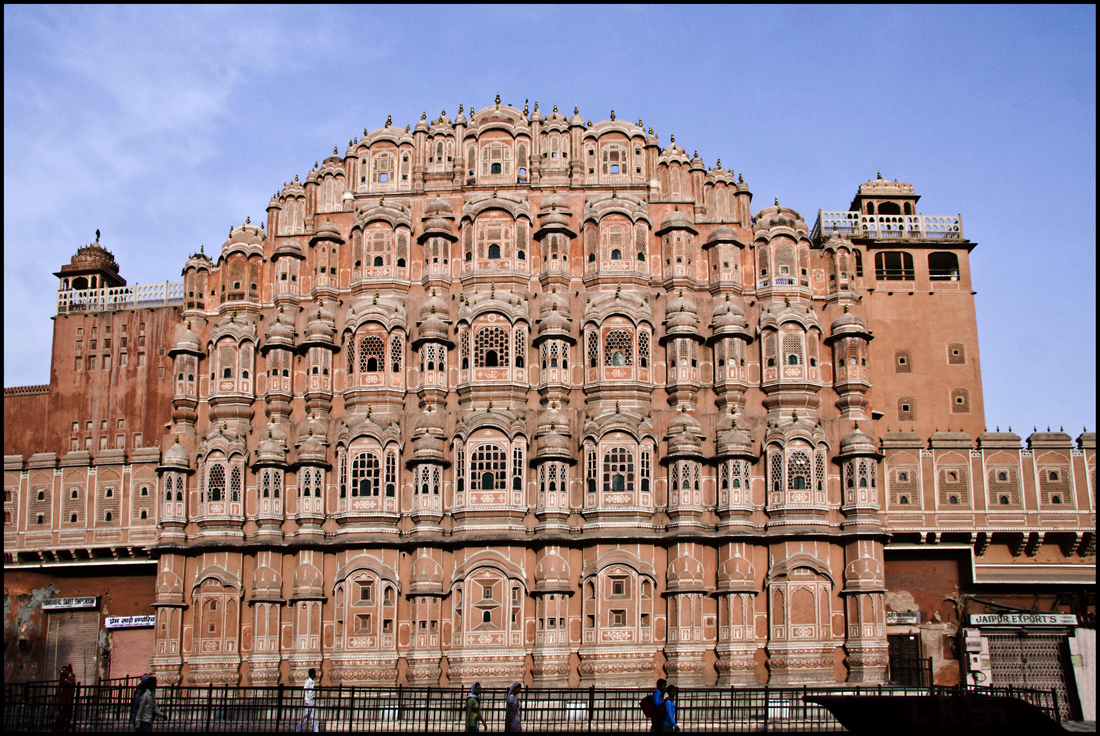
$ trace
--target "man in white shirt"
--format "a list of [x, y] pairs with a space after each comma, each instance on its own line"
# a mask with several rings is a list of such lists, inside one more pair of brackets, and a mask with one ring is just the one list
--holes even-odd
[[308, 719], [312, 724], [312, 731], [318, 732], [318, 723], [315, 711], [315, 698], [314, 691], [316, 674], [315, 669], [311, 668], [308, 671], [308, 676], [303, 686], [304, 700], [304, 713], [297, 725], [296, 731], [301, 732]]

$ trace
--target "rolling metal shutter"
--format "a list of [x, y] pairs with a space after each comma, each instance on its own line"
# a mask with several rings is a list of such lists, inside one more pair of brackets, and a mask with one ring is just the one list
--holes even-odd
[[1067, 646], [1065, 633], [1037, 633], [1032, 629], [1027, 636], [1019, 636], [1016, 630], [1003, 633], [986, 631], [982, 632], [989, 642], [993, 686], [1013, 686], [1043, 690], [1056, 689], [1063, 720], [1072, 719], [1071, 703], [1066, 685], [1066, 665], [1064, 651]]
[[154, 653], [155, 641], [155, 629], [151, 627], [141, 628], [116, 629], [112, 631], [111, 659], [109, 677], [113, 679], [118, 678], [139, 676], [151, 671], [151, 659]]
[[69, 610], [49, 613], [45, 667], [42, 679], [55, 680], [59, 677], [60, 669], [67, 664], [72, 664], [77, 682], [83, 685], [91, 685], [96, 683], [97, 646], [100, 613], [95, 610]]

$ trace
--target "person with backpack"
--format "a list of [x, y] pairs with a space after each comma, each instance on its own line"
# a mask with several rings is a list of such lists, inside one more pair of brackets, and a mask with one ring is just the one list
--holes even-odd
[[666, 680], [662, 678], [657, 680], [655, 691], [647, 695], [641, 700], [640, 705], [644, 715], [651, 720], [651, 731], [656, 732], [661, 732], [662, 718], [660, 714], [663, 707], [664, 693], [667, 684]]
[[678, 693], [678, 688], [674, 685], [670, 685], [666, 690], [662, 704], [663, 706], [658, 712], [661, 717], [661, 732], [677, 732], [681, 729], [675, 719], [676, 705], [675, 699]]

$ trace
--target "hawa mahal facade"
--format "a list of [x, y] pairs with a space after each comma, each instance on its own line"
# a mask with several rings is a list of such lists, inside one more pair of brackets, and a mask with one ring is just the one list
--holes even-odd
[[[920, 215], [913, 186], [879, 177], [860, 185], [848, 210], [819, 211], [815, 226], [778, 201], [754, 212], [745, 178], [613, 116], [597, 123], [498, 103], [484, 109], [365, 132], [272, 195], [265, 220], [234, 226], [219, 249], [185, 259], [181, 282], [129, 287], [98, 237], [60, 269], [50, 384], [5, 389], [5, 578], [10, 593], [31, 601], [49, 579], [54, 595], [93, 596], [99, 614], [149, 615], [149, 626], [129, 641], [99, 626], [85, 680], [109, 675], [127, 647], [164, 683], [294, 684], [316, 667], [325, 684], [649, 685], [660, 675], [682, 686], [885, 681], [894, 636], [918, 637], [943, 682], [970, 671], [952, 642], [966, 624], [958, 603], [968, 591], [1011, 602], [1035, 590], [1057, 596], [1059, 610], [1094, 611], [1095, 435], [1037, 431], [1026, 438], [985, 427], [974, 296], [962, 217]], [[7, 625], [10, 677], [78, 649], [34, 610]]]

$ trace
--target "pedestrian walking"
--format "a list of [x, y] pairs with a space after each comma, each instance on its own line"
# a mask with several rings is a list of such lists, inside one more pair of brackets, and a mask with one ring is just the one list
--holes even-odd
[[304, 712], [296, 727], [296, 732], [301, 732], [307, 720], [312, 722], [312, 731], [318, 732], [318, 724], [315, 709], [315, 695], [314, 693], [316, 673], [314, 668], [310, 668], [307, 674], [307, 678], [303, 686], [304, 704]]
[[[662, 732], [664, 705], [664, 695], [667, 684], [666, 680], [662, 678], [657, 680], [654, 692], [649, 696], [650, 704], [647, 715], [651, 718], [651, 732]], [[643, 713], [647, 710], [643, 701]]]
[[132, 727], [137, 730], [138, 720], [137, 716], [142, 694], [145, 692], [148, 680], [153, 676], [150, 674], [143, 674], [139, 679], [139, 681], [132, 695], [129, 720]]
[[140, 697], [138, 706], [136, 732], [151, 732], [154, 718], [158, 717], [167, 720], [167, 716], [157, 706], [155, 696], [157, 681], [155, 677], [149, 677], [145, 682], [144, 689]]
[[669, 685], [666, 690], [663, 701], [663, 706], [660, 710], [662, 717], [661, 731], [665, 733], [674, 732], [678, 732], [680, 729], [675, 717], [676, 709], [676, 699], [678, 692], [678, 688], [674, 685]]
[[58, 686], [56, 697], [56, 702], [59, 707], [58, 713], [54, 726], [54, 730], [60, 732], [67, 732], [71, 728], [77, 684], [72, 665], [67, 663], [60, 671]]
[[466, 700], [465, 712], [466, 714], [466, 731], [475, 733], [479, 732], [478, 722], [483, 726], [487, 726], [481, 714], [480, 697], [481, 691], [481, 687], [479, 683], [474, 683], [471, 687], [470, 692]]
[[521, 683], [517, 682], [511, 685], [508, 691], [506, 702], [505, 732], [510, 732], [517, 733], [522, 731], [521, 706], [519, 698], [519, 692], [521, 688]]

